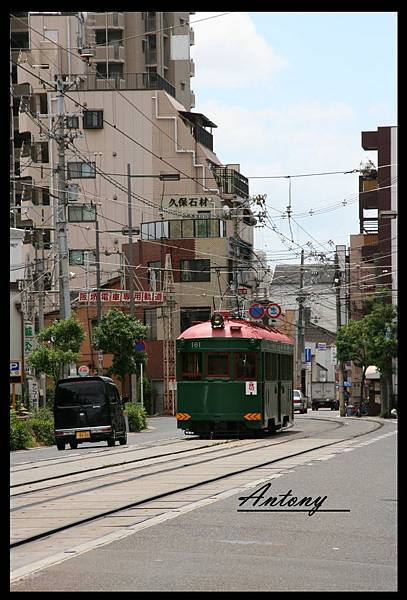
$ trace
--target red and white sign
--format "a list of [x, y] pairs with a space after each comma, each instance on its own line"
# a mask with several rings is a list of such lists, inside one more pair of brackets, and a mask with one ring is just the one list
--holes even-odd
[[79, 376], [84, 377], [89, 375], [89, 370], [88, 366], [84, 365], [83, 365], [78, 368], [78, 372]]
[[[115, 291], [101, 291], [100, 294], [101, 302], [126, 303], [130, 302], [130, 293], [125, 290], [119, 290]], [[162, 303], [164, 300], [164, 296], [162, 291], [155, 292], [149, 291], [135, 291], [133, 294], [134, 301], [138, 303], [144, 303], [157, 302]], [[97, 292], [93, 291], [91, 292], [81, 291], [78, 298], [79, 302], [90, 303], [97, 303]]]
[[257, 382], [255, 381], [246, 381], [246, 395], [257, 395]]
[[274, 319], [278, 318], [281, 314], [281, 306], [275, 303], [271, 303], [267, 306], [266, 310], [267, 314], [270, 318]]

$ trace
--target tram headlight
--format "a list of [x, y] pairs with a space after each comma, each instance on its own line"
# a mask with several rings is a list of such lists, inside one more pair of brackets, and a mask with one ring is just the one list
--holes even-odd
[[224, 317], [219, 313], [214, 313], [211, 318], [211, 324], [212, 328], [223, 328], [224, 326]]

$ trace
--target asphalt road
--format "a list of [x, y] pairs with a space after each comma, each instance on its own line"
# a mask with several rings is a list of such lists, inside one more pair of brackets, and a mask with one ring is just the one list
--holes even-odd
[[[321, 509], [311, 516], [307, 513], [295, 513], [286, 508], [281, 512], [237, 513], [241, 493], [194, 510], [58, 564], [17, 582], [12, 586], [11, 591], [395, 591], [397, 587], [396, 555], [397, 529], [396, 435], [381, 437], [385, 433], [397, 429], [395, 424], [387, 422], [382, 429], [358, 439], [357, 443], [377, 439], [373, 443], [295, 468], [272, 482], [268, 495], [279, 496], [291, 491], [291, 496], [327, 497]], [[330, 510], [347, 510], [351, 512], [322, 512], [322, 508]], [[244, 492], [248, 495], [257, 488]]]

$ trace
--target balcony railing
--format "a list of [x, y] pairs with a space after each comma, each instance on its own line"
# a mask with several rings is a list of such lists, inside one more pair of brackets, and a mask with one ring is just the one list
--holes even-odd
[[213, 138], [212, 134], [203, 128], [198, 125], [194, 125], [194, 136], [196, 140], [196, 141], [201, 143], [206, 147], [213, 151]]
[[110, 76], [108, 80], [95, 74], [89, 74], [85, 76], [81, 75], [71, 75], [71, 78], [80, 77], [81, 79], [77, 89], [81, 91], [108, 90], [111, 89], [134, 90], [163, 90], [175, 98], [175, 87], [164, 78], [157, 73], [148, 72], [146, 73], [125, 73], [121, 75]]
[[223, 194], [233, 194], [243, 198], [249, 198], [249, 190], [248, 179], [235, 170], [224, 167], [215, 167], [213, 173], [218, 185], [223, 188]]

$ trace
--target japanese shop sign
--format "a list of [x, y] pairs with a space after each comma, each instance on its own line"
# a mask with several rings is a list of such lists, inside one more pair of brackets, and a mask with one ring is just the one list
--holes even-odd
[[[130, 295], [129, 291], [123, 290], [119, 290], [115, 291], [101, 291], [100, 296], [101, 302], [120, 303], [126, 303], [130, 302]], [[164, 300], [164, 295], [162, 291], [155, 292], [151, 291], [135, 291], [133, 294], [133, 298], [135, 302], [143, 303], [156, 302], [162, 303]], [[97, 303], [97, 292], [95, 291], [90, 292], [80, 291], [78, 301], [82, 302]]]

